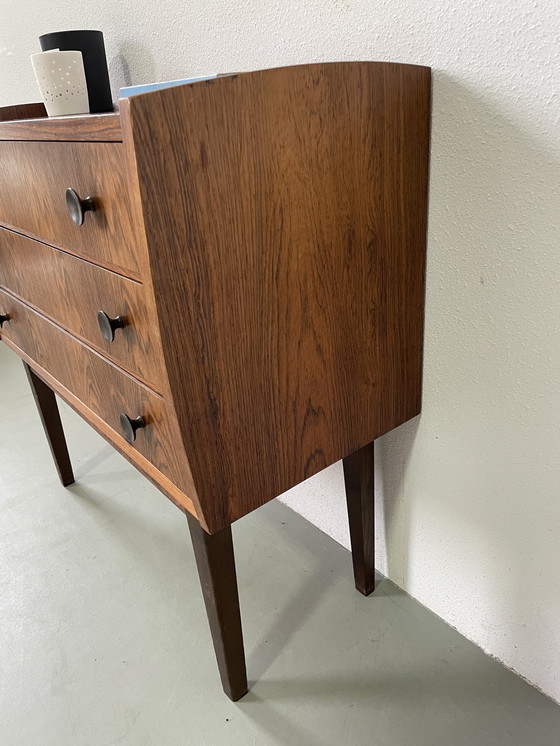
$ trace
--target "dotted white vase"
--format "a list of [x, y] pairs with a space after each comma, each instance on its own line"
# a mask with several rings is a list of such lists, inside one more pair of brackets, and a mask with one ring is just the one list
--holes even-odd
[[31, 59], [37, 81], [47, 112], [49, 116], [62, 116], [89, 112], [89, 102], [82, 55], [81, 51], [66, 51], [53, 50], [31, 55]]

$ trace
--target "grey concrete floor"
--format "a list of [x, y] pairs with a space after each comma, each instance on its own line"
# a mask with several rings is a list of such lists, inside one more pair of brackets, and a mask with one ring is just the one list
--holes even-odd
[[361, 597], [353, 588], [350, 556], [343, 548], [284, 506], [274, 502], [233, 525], [251, 692], [239, 703], [232, 703], [221, 693], [185, 517], [69, 409], [62, 410], [78, 484], [66, 490], [59, 485], [20, 360], [0, 344], [0, 746], [206, 745], [333, 744], [390, 746], [560, 745], [560, 708], [481, 651], [385, 579], [370, 598]]

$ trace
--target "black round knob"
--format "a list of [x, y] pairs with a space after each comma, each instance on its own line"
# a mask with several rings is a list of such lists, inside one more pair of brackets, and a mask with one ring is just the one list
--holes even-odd
[[9, 314], [0, 314], [0, 328], [2, 328], [4, 323], [10, 320], [10, 318]]
[[81, 199], [75, 190], [69, 187], [66, 191], [66, 203], [67, 209], [74, 223], [80, 226], [84, 221], [84, 216], [87, 211], [95, 211], [96, 209], [94, 198], [88, 196], [88, 197]]
[[107, 342], [111, 342], [115, 340], [115, 330], [124, 328], [126, 325], [126, 320], [120, 316], [113, 318], [109, 317], [105, 312], [99, 311], [97, 316], [98, 322], [102, 335]]
[[143, 417], [139, 416], [134, 419], [132, 419], [123, 412], [120, 416], [120, 422], [124, 437], [131, 444], [136, 440], [136, 431], [145, 427], [146, 423]]

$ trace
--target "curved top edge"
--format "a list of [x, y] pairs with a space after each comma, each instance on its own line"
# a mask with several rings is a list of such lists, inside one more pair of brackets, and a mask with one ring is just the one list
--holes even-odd
[[338, 67], [355, 68], [359, 67], [400, 68], [410, 71], [415, 71], [422, 75], [431, 74], [431, 67], [409, 63], [403, 63], [388, 61], [351, 60], [347, 61], [328, 61], [298, 64], [219, 74], [210, 78], [193, 81], [136, 94], [124, 99], [119, 99], [119, 106], [126, 100], [130, 101], [142, 99], [147, 96], [153, 96], [157, 94], [164, 94], [171, 97], [178, 88], [192, 88], [198, 86], [210, 86], [218, 84], [226, 79], [235, 79], [241, 77], [248, 77], [294, 71], [299, 69], [306, 70], [315, 68]]

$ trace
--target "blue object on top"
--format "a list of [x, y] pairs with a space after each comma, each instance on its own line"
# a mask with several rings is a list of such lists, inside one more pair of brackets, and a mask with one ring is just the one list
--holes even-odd
[[119, 97], [122, 98], [180, 85], [198, 82], [215, 78], [217, 77], [217, 74], [203, 76], [184, 79], [139, 85], [120, 88]]

